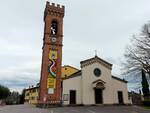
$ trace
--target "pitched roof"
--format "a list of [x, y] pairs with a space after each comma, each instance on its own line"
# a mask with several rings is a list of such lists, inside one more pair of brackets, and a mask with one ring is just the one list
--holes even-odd
[[[80, 71], [76, 72], [69, 76], [65, 78], [62, 79], [64, 80], [76, 77], [83, 75], [82, 74], [81, 70], [78, 70]], [[112, 75], [112, 78], [125, 83], [127, 83], [129, 82], [125, 80], [118, 77]], [[100, 79], [97, 80], [92, 83], [94, 83], [100, 81]], [[101, 81], [102, 81], [102, 80], [101, 79]], [[103, 82], [104, 82], [104, 81], [103, 80]]]
[[78, 71], [69, 76], [65, 78], [63, 78], [63, 80], [76, 77], [79, 76], [81, 76], [82, 75], [81, 70]]
[[126, 83], [127, 83], [129, 82], [125, 80], [112, 75], [112, 78], [120, 81]]
[[102, 59], [97, 56], [94, 57], [80, 62], [81, 66], [81, 68], [94, 63], [97, 62], [98, 62], [104, 66], [110, 69], [112, 69], [112, 64]]
[[80, 70], [72, 66], [68, 65], [64, 65], [64, 66], [61, 67], [63, 68], [68, 67], [72, 68], [76, 70]]
[[38, 86], [34, 86], [36, 87], [32, 87], [25, 89], [26, 91], [29, 90], [38, 89], [40, 87]]

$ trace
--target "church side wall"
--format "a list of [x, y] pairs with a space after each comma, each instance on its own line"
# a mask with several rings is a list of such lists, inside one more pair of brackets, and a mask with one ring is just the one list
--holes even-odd
[[77, 76], [79, 77], [70, 78], [65, 80], [63, 80], [63, 96], [66, 95], [68, 95], [68, 100], [65, 100], [63, 101], [64, 105], [69, 105], [70, 101], [69, 103], [70, 95], [70, 90], [76, 90], [76, 104], [81, 104], [81, 94], [82, 96], [81, 91], [81, 76]]
[[113, 90], [114, 100], [114, 104], [118, 104], [119, 103], [118, 100], [118, 91], [122, 91], [123, 93], [123, 98], [124, 104], [130, 104], [130, 100], [128, 98], [128, 94], [127, 83], [122, 82], [113, 78], [112, 79], [112, 84], [114, 91]]

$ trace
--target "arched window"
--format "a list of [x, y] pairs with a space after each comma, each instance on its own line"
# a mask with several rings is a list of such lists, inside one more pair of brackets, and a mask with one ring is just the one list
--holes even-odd
[[52, 36], [56, 36], [57, 34], [58, 28], [58, 24], [56, 20], [53, 20], [51, 23], [51, 34]]

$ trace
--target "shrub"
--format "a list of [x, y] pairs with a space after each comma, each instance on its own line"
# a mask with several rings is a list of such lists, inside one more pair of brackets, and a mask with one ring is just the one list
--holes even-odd
[[146, 100], [141, 102], [144, 104], [142, 105], [146, 106], [150, 106], [150, 100]]
[[10, 94], [10, 91], [7, 87], [0, 85], [0, 100], [3, 99], [7, 98]]

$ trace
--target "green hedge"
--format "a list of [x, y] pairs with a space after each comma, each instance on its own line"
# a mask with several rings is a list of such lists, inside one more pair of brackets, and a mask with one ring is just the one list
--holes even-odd
[[143, 105], [146, 106], [150, 106], [150, 100], [145, 100], [147, 101], [142, 101]]

